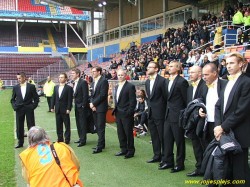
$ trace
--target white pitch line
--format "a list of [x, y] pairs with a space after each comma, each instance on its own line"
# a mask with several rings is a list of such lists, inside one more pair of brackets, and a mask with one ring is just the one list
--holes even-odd
[[[49, 131], [44, 131], [47, 132], [56, 132], [56, 130], [51, 130]], [[70, 129], [74, 131], [78, 129]]]

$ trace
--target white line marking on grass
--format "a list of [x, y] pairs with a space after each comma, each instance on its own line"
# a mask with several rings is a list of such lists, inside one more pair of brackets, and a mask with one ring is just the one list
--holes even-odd
[[111, 125], [108, 123], [106, 123], [107, 126], [113, 128], [114, 130], [118, 130], [116, 129], [118, 128]]
[[[47, 132], [56, 132], [56, 130], [51, 130], [49, 131], [44, 131]], [[76, 129], [70, 129], [73, 131], [78, 130]]]

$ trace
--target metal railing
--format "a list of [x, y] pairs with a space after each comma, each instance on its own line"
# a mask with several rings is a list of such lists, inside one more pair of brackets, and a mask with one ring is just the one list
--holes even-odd
[[37, 72], [31, 76], [33, 80], [37, 83], [38, 83], [43, 80], [47, 78], [47, 76], [53, 76], [68, 69], [68, 67], [63, 60], [62, 60], [58, 62], [45, 67], [37, 70]]
[[2, 80], [3, 82], [3, 87], [11, 87], [19, 83], [18, 82], [17, 80]]

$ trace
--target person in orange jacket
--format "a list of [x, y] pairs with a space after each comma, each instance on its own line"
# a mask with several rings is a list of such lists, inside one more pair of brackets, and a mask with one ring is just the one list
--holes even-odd
[[79, 172], [80, 166], [79, 161], [76, 156], [73, 150], [63, 142], [57, 142], [53, 144], [55, 151], [60, 162], [60, 168], [58, 165], [52, 153], [50, 145], [51, 145], [49, 136], [42, 128], [37, 126], [33, 126], [28, 133], [28, 137], [29, 147], [25, 150], [19, 155], [22, 165], [22, 174], [24, 178], [30, 187], [42, 187], [46, 186], [55, 187], [77, 187], [83, 187], [83, 185], [79, 178]]

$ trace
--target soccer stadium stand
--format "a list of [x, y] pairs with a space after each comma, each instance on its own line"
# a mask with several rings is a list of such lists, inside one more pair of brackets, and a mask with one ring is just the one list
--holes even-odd
[[[1, 79], [4, 80], [15, 80], [17, 72], [21, 72], [21, 71], [25, 72], [28, 76], [30, 76], [36, 73], [38, 69], [42, 68], [51, 64], [58, 63], [56, 62], [62, 61], [61, 57], [50, 57], [50, 55], [40, 54], [0, 54], [0, 69]], [[68, 64], [64, 63], [66, 67], [67, 65]]]
[[[35, 0], [19, 0], [18, 3], [18, 11], [16, 11], [16, 9], [15, 0], [3, 0], [5, 1], [0, 1], [0, 16], [3, 17], [21, 17], [42, 18], [60, 19], [69, 20], [82, 20], [89, 21], [90, 19], [88, 15], [87, 15], [85, 11], [81, 11], [67, 6], [61, 7], [57, 5], [53, 5], [49, 4], [48, 5], [38, 4], [35, 3]], [[50, 6], [54, 7], [53, 12], [51, 12]]]
[[3, 0], [5, 1], [0, 1], [0, 10], [6, 10], [15, 11], [15, 0]]
[[[68, 36], [68, 46], [71, 47], [76, 48], [80, 48], [84, 47], [84, 46], [71, 28], [68, 28], [67, 32]], [[62, 32], [58, 32], [53, 28], [51, 28], [53, 37], [54, 37], [54, 40], [57, 47], [65, 47], [65, 30], [62, 30]]]
[[[23, 26], [19, 31], [19, 45], [25, 47], [39, 47], [39, 43], [42, 43], [42, 40], [49, 40], [48, 35], [47, 31], [46, 33], [46, 28], [39, 26]], [[11, 47], [12, 46], [16, 46], [16, 37], [15, 26], [13, 25], [5, 25], [1, 27], [0, 28], [0, 46], [7, 46]], [[79, 48], [80, 48], [84, 47], [80, 40], [78, 38], [72, 30], [71, 28], [68, 28], [68, 47]], [[65, 47], [65, 37], [64, 35], [65, 33], [64, 28], [62, 32], [57, 32], [52, 26], [51, 28], [52, 32], [52, 36], [54, 39], [56, 47]]]

